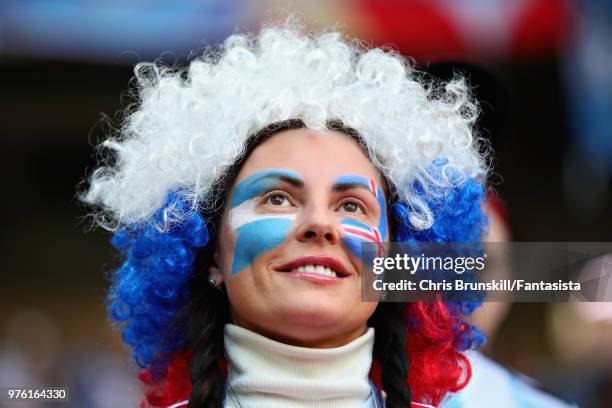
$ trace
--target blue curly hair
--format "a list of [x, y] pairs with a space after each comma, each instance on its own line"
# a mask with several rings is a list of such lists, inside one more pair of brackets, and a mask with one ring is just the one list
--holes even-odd
[[[442, 178], [442, 173], [449, 160], [437, 157], [427, 168], [429, 183], [425, 184], [422, 179], [414, 183], [413, 188], [429, 207], [434, 215], [434, 223], [430, 228], [423, 230], [415, 229], [409, 221], [410, 209], [406, 203], [400, 202], [392, 204], [391, 211], [398, 222], [398, 227], [395, 238], [396, 242], [413, 243], [460, 244], [464, 243], [472, 244], [466, 249], [459, 246], [459, 250], [474, 256], [474, 250], [481, 254], [482, 246], [473, 244], [480, 243], [482, 232], [486, 228], [488, 221], [480, 206], [485, 197], [485, 191], [481, 181], [469, 178], [458, 187], [452, 189], [442, 188], [439, 182]], [[466, 317], [482, 304], [485, 294], [482, 290], [461, 293], [445, 292], [448, 308], [453, 312]], [[459, 351], [477, 348], [486, 342], [486, 335], [475, 326], [464, 321], [458, 321], [455, 328]], [[438, 272], [432, 274], [431, 279], [437, 281], [452, 281], [460, 277], [453, 272]], [[462, 281], [475, 281], [479, 278], [472, 272], [461, 275]], [[460, 301], [451, 300], [458, 297]], [[454, 180], [459, 184], [460, 180]]]
[[150, 224], [146, 226], [139, 225], [118, 230], [112, 238], [112, 243], [124, 256], [125, 260], [114, 276], [113, 283], [107, 299], [108, 312], [112, 320], [123, 325], [122, 340], [132, 348], [134, 357], [139, 366], [145, 368], [158, 359], [163, 363], [164, 357], [181, 348], [184, 343], [182, 328], [172, 324], [178, 312], [189, 300], [189, 283], [192, 276], [197, 252], [209, 242], [209, 233], [203, 217], [198, 213], [193, 211], [180, 194], [172, 192], [168, 195], [164, 207], [156, 212], [155, 219], [160, 226], [165, 220], [166, 210], [170, 208], [177, 209], [186, 215], [178, 225], [169, 224], [168, 231], [162, 231]]

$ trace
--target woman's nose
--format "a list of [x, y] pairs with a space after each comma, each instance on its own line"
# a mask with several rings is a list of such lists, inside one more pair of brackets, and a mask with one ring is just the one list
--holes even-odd
[[334, 223], [332, 215], [327, 213], [328, 209], [312, 209], [305, 214], [303, 219], [297, 228], [297, 239], [302, 242], [314, 242], [321, 243], [326, 242], [330, 244], [334, 244], [338, 243], [340, 239], [340, 235], [338, 230]]

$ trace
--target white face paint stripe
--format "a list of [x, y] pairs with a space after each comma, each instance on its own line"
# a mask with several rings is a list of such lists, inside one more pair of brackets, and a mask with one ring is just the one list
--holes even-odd
[[257, 214], [255, 210], [258, 198], [252, 198], [231, 209], [229, 215], [229, 224], [232, 229], [236, 230], [244, 225], [255, 221], [267, 219], [288, 219], [294, 221], [296, 218], [296, 214]]

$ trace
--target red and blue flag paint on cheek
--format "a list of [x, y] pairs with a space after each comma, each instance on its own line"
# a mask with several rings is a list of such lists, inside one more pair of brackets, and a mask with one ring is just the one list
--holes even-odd
[[[345, 234], [344, 240], [351, 237], [360, 241], [358, 244], [359, 245], [364, 241], [373, 243], [376, 247], [376, 256], [384, 256], [385, 250], [380, 233], [377, 228], [371, 227], [366, 224], [360, 222], [352, 219], [346, 219], [341, 221], [342, 228]], [[361, 254], [361, 250], [359, 250], [359, 255]], [[353, 245], [348, 246], [352, 247]]]

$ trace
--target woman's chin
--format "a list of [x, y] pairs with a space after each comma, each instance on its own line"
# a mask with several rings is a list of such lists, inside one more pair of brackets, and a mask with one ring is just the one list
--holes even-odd
[[287, 320], [281, 319], [274, 329], [275, 335], [270, 336], [283, 343], [304, 347], [321, 348], [337, 347], [345, 343], [346, 332], [354, 332], [348, 324], [345, 315], [344, 319], [340, 316], [322, 311], [318, 312], [304, 312], [285, 315]]
[[300, 305], [292, 306], [288, 306], [282, 313], [283, 317], [289, 321], [297, 323], [304, 326], [319, 327], [337, 326], [340, 322], [345, 321], [348, 316], [346, 311], [338, 310], [340, 308], [334, 308], [333, 305], [314, 302], [304, 306]]

